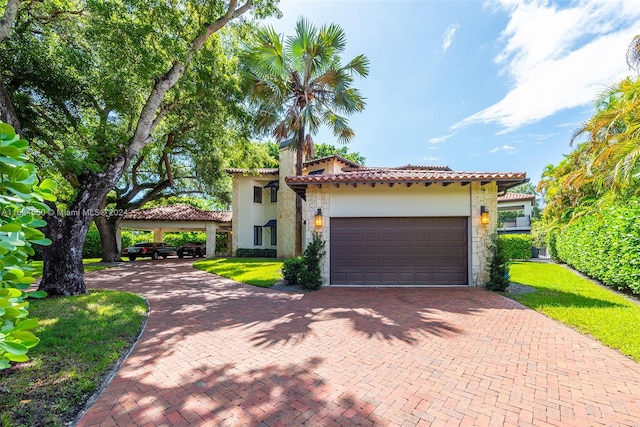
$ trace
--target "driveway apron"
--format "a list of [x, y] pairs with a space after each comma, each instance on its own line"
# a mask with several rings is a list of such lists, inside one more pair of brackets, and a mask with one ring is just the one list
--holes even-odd
[[86, 275], [90, 289], [117, 289], [137, 293], [148, 299], [151, 309], [147, 326], [135, 348], [101, 395], [78, 422], [78, 426], [263, 426], [353, 426], [477, 425], [640, 426], [640, 365], [617, 352], [507, 298], [476, 288], [324, 288], [316, 292], [299, 294], [252, 287], [193, 269], [190, 260], [141, 261]]

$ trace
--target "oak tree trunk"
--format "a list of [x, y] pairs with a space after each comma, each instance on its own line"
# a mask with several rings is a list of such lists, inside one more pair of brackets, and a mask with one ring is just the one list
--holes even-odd
[[66, 296], [83, 294], [87, 292], [82, 261], [82, 251], [87, 232], [94, 215], [100, 213], [102, 202], [107, 193], [113, 188], [122, 175], [128, 162], [124, 157], [117, 157], [109, 164], [104, 172], [96, 173], [88, 172], [82, 178], [82, 186], [78, 191], [74, 201], [66, 212], [56, 212], [52, 210], [42, 217], [48, 223], [42, 230], [53, 243], [42, 248], [43, 264], [43, 274], [39, 289], [45, 291], [49, 295], [61, 295]]
[[71, 214], [63, 217], [57, 213], [43, 215], [48, 224], [43, 228], [44, 233], [52, 240], [52, 245], [41, 247], [44, 264], [42, 280], [38, 289], [44, 291], [50, 296], [60, 295], [65, 296], [83, 294], [87, 293], [86, 285], [84, 279], [84, 271], [82, 261], [82, 250], [87, 231], [92, 218], [84, 216]]
[[122, 217], [107, 217], [104, 215], [100, 215], [93, 218], [100, 236], [102, 249], [102, 262], [118, 262], [122, 261], [120, 254], [121, 250], [118, 245], [116, 234], [116, 231]]

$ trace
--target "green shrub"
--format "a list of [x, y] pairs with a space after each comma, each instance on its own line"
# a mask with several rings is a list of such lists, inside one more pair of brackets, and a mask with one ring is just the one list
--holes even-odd
[[203, 244], [207, 243], [206, 242], [206, 232], [172, 232], [170, 233], [165, 233], [163, 237], [164, 242], [171, 246], [176, 247], [184, 246], [187, 242], [195, 242]]
[[531, 257], [532, 237], [528, 234], [505, 234], [498, 237], [500, 241], [506, 257], [511, 260], [529, 260]]
[[28, 317], [29, 302], [25, 300], [29, 297], [43, 298], [47, 294], [40, 291], [26, 291], [35, 280], [34, 276], [35, 268], [29, 265], [28, 258], [34, 255], [33, 245], [50, 245], [51, 241], [39, 229], [47, 224], [40, 218], [50, 208], [43, 202], [56, 200], [51, 191], [57, 186], [53, 181], [46, 179], [39, 183], [35, 167], [27, 162], [28, 158], [26, 154], [29, 145], [27, 141], [20, 139], [11, 126], [0, 122], [0, 174], [2, 178], [0, 182], [0, 254], [0, 320], [0, 370], [9, 368], [11, 362], [24, 362], [28, 360], [27, 352], [41, 341], [30, 331], [38, 325], [38, 320]]
[[503, 292], [507, 289], [510, 284], [509, 275], [509, 260], [506, 254], [504, 246], [505, 239], [502, 239], [495, 235], [494, 234], [490, 247], [491, 257], [489, 267], [489, 280], [484, 286], [489, 290]]
[[277, 253], [276, 249], [249, 248], [238, 248], [236, 251], [236, 257], [253, 258], [277, 258]]
[[98, 230], [93, 224], [88, 231], [84, 244], [83, 249], [83, 258], [98, 258], [102, 256], [102, 248], [101, 239]]
[[283, 277], [288, 285], [294, 285], [298, 284], [298, 277], [305, 263], [304, 257], [295, 257], [284, 260], [282, 270]]
[[564, 227], [557, 230], [555, 250], [559, 259], [587, 275], [600, 281], [607, 285], [617, 289], [640, 294], [640, 198], [636, 197], [623, 201], [618, 200], [601, 206], [599, 214], [591, 214], [578, 217]]
[[553, 229], [552, 229], [547, 232], [546, 239], [547, 247], [549, 254], [550, 257], [555, 260], [558, 260], [557, 245], [557, 231]]
[[303, 256], [304, 262], [298, 276], [298, 281], [305, 289], [316, 290], [320, 288], [322, 283], [320, 263], [321, 259], [325, 254], [325, 243], [320, 233], [314, 231], [311, 241], [306, 248]]

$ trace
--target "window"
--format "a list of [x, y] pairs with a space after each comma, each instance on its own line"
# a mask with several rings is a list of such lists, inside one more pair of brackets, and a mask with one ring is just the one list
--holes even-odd
[[257, 246], [262, 246], [262, 233], [263, 227], [261, 226], [254, 226], [254, 245]]
[[254, 203], [262, 203], [262, 187], [256, 186], [254, 186], [254, 192], [253, 199]]
[[277, 226], [275, 225], [271, 227], [271, 235], [270, 244], [273, 246], [277, 245]]
[[277, 201], [277, 194], [278, 188], [276, 187], [271, 187], [270, 199], [271, 203], [276, 203]]

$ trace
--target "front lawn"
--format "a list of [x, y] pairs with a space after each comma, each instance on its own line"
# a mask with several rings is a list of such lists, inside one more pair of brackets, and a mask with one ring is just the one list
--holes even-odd
[[199, 261], [193, 264], [195, 268], [240, 282], [261, 287], [269, 287], [282, 279], [282, 274], [281, 270], [283, 262], [282, 260], [262, 258], [220, 258]]
[[0, 423], [3, 427], [22, 426], [58, 426], [69, 425], [121, 356], [129, 350], [140, 332], [146, 316], [147, 306], [145, 299], [131, 293], [101, 290], [78, 296], [30, 300], [30, 317], [39, 319], [39, 326], [32, 331], [42, 340], [38, 345], [29, 351], [30, 360], [0, 371]]
[[509, 296], [531, 308], [575, 328], [585, 334], [591, 335], [610, 347], [614, 348], [640, 362], [640, 305], [630, 301], [626, 298], [600, 286], [562, 266], [555, 264], [525, 262], [511, 264], [511, 282], [534, 287], [534, 293]]

